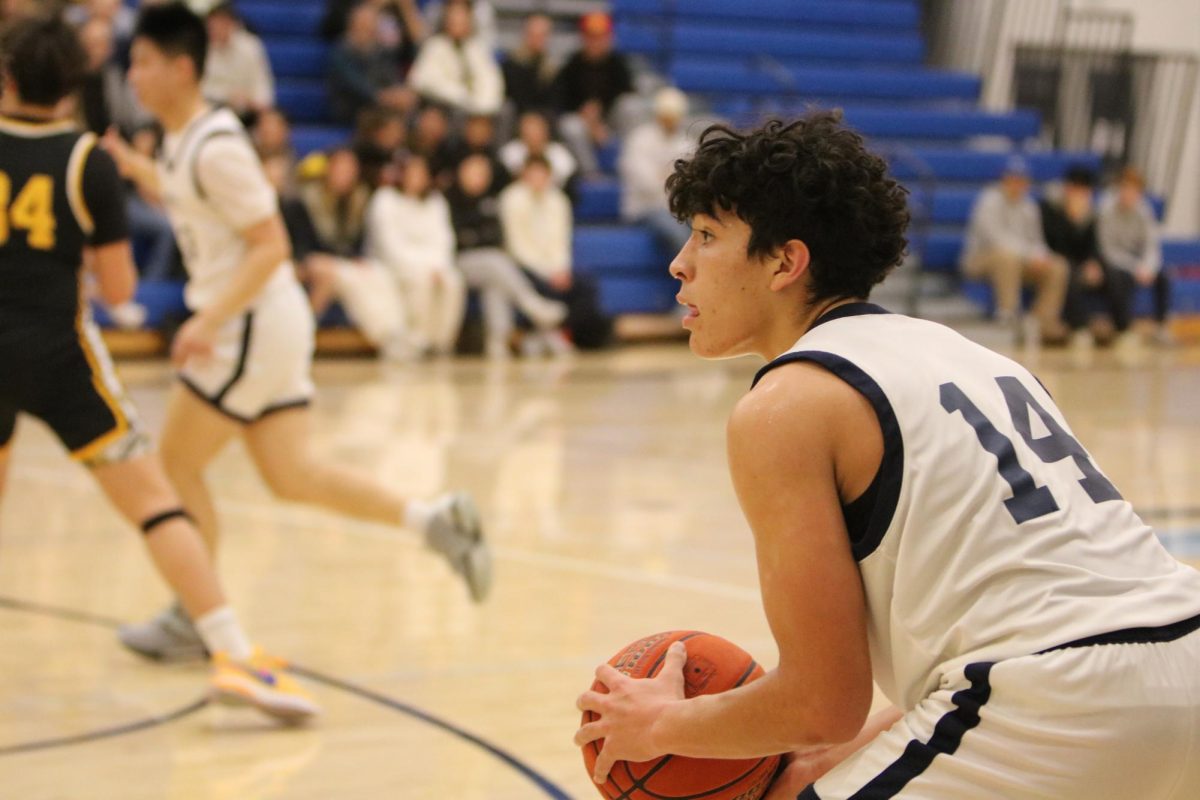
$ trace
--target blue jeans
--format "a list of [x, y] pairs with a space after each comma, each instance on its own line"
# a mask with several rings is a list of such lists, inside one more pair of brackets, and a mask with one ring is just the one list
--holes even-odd
[[173, 268], [175, 245], [174, 235], [169, 221], [164, 212], [148, 204], [136, 193], [131, 192], [128, 197], [127, 208], [131, 237], [136, 249], [141, 255], [138, 265], [140, 275], [147, 280], [164, 280], [170, 278]]

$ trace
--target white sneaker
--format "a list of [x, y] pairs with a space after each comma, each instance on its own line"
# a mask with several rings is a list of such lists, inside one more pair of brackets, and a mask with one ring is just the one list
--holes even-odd
[[546, 348], [552, 356], [561, 357], [570, 355], [574, 353], [576, 348], [562, 330], [556, 330], [545, 333], [543, 336], [544, 343]]
[[436, 501], [426, 532], [426, 542], [434, 550], [446, 558], [453, 570], [463, 578], [474, 602], [482, 602], [490, 592], [492, 581], [492, 560], [490, 551], [484, 539], [479, 513], [471, 497], [465, 491], [446, 495]]
[[108, 314], [117, 327], [123, 330], [139, 330], [144, 324], [147, 317], [147, 309], [142, 305], [133, 301], [128, 301], [115, 306], [107, 307]]

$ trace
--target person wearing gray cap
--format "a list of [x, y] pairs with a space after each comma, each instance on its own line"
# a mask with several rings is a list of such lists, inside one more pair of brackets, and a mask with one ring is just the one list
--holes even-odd
[[995, 320], [1004, 325], [1015, 325], [1020, 316], [1022, 286], [1033, 286], [1036, 293], [1028, 325], [1018, 328], [1019, 333], [1036, 323], [1042, 344], [1057, 345], [1065, 343], [1068, 334], [1061, 319], [1069, 272], [1066, 262], [1048, 249], [1043, 234], [1040, 210], [1029, 194], [1031, 181], [1027, 162], [1019, 155], [1008, 160], [999, 183], [984, 190], [975, 202], [968, 227], [962, 262], [963, 274], [970, 278], [987, 279], [994, 289], [996, 304]]

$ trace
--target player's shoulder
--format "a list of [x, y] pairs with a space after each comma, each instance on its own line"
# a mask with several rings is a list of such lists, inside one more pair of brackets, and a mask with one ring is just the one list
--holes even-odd
[[759, 376], [752, 389], [737, 402], [729, 418], [728, 431], [731, 436], [749, 436], [769, 439], [782, 435], [806, 437], [819, 434], [838, 424], [845, 410], [858, 404], [860, 399], [855, 389], [820, 363], [796, 357], [783, 359]]

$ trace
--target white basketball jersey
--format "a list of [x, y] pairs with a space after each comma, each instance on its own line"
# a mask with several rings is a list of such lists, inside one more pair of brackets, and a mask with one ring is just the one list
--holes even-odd
[[[211, 107], [198, 114], [184, 128], [166, 135], [157, 166], [164, 205], [177, 239], [189, 277], [185, 293], [186, 304], [193, 310], [201, 309], [223, 290], [245, 256], [246, 246], [239, 232], [277, 212], [278, 200], [245, 133], [244, 127], [231, 110]], [[251, 307], [271, 292], [281, 290], [296, 282], [291, 264], [285, 260], [279, 266]]]
[[908, 709], [936, 688], [941, 675], [970, 663], [1023, 656], [1102, 634], [1172, 624], [1200, 614], [1200, 574], [1172, 558], [1081, 446], [1046, 390], [1028, 370], [938, 324], [889, 313], [872, 304], [858, 303], [833, 309], [785, 353], [758, 374], [795, 360], [819, 363], [859, 390], [874, 405], [884, 437], [884, 456], [875, 484], [876, 500], [869, 524], [850, 534], [865, 588], [874, 678], [890, 699]]

